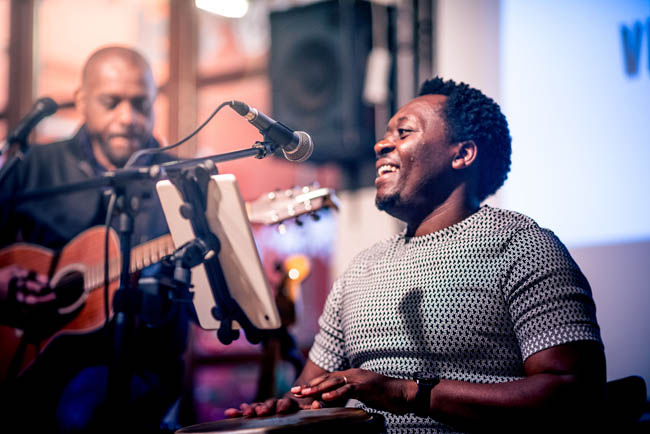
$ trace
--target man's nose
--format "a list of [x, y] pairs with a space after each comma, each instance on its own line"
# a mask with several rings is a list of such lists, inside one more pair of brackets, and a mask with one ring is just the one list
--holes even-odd
[[129, 101], [125, 100], [120, 102], [120, 104], [116, 107], [117, 113], [117, 118], [120, 123], [127, 125], [133, 124], [137, 116], [136, 112]]
[[395, 147], [392, 143], [392, 142], [385, 138], [384, 138], [380, 140], [374, 145], [374, 150], [376, 155], [378, 156], [391, 152], [394, 148]]

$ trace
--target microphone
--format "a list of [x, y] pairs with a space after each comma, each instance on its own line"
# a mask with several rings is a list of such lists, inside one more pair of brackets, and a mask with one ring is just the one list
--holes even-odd
[[31, 110], [7, 136], [3, 145], [2, 153], [12, 145], [12, 144], [17, 142], [21, 144], [21, 147], [25, 147], [27, 138], [32, 129], [44, 118], [55, 113], [59, 109], [57, 104], [52, 98], [44, 97], [37, 100]]
[[283, 124], [276, 121], [243, 102], [233, 100], [229, 102], [230, 107], [239, 114], [244, 117], [262, 133], [266, 139], [280, 146], [286, 159], [295, 162], [303, 162], [309, 158], [313, 151], [313, 143], [311, 138], [306, 132], [300, 131], [294, 131]]

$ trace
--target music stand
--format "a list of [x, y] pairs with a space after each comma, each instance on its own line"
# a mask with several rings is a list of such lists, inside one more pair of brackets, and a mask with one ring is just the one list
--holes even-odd
[[[250, 331], [255, 335], [255, 330], [276, 329], [281, 326], [280, 318], [267, 277], [264, 272], [253, 236], [245, 205], [233, 174], [210, 175], [205, 190], [205, 217], [211, 233], [217, 238], [220, 245], [216, 260], [220, 264], [227, 288], [221, 288], [214, 284], [215, 279], [210, 276], [210, 268], [204, 262], [191, 268], [191, 283], [190, 290], [193, 294], [193, 302], [200, 326], [208, 330], [219, 329], [218, 338], [223, 342], [226, 331], [222, 331], [223, 319], [214, 313], [224, 309], [219, 302], [224, 297], [223, 290], [233, 299], [243, 312], [246, 318], [232, 318], [232, 329], [243, 327], [250, 342]], [[171, 175], [169, 180], [160, 181], [155, 185], [176, 249], [197, 238], [196, 228], [184, 207], [188, 202], [187, 193], [177, 187], [178, 181]], [[259, 335], [253, 337], [253, 341], [257, 341]]]

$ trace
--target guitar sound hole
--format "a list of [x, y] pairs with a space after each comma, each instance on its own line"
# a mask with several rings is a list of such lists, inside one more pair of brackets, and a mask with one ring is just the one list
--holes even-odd
[[65, 308], [70, 306], [77, 302], [84, 292], [84, 283], [83, 274], [79, 272], [73, 271], [64, 275], [59, 281], [55, 289], [57, 295], [56, 302], [58, 308]]

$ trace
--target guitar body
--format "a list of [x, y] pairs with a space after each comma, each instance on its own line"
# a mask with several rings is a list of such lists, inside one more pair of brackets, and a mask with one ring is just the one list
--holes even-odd
[[[20, 341], [25, 337], [27, 344], [20, 371], [24, 370], [52, 340], [56, 336], [62, 333], [81, 333], [99, 329], [105, 322], [103, 283], [104, 244], [105, 228], [95, 227], [83, 232], [66, 245], [58, 256], [52, 251], [42, 247], [20, 243], [0, 250], [0, 267], [16, 264], [28, 270], [32, 270], [50, 277], [50, 285], [57, 293], [56, 306], [49, 306], [41, 312], [37, 311], [25, 321], [29, 328], [15, 328], [4, 325], [0, 325], [0, 382], [5, 379], [10, 364], [19, 347]], [[119, 239], [112, 229], [109, 236], [109, 257], [112, 268], [119, 267]], [[109, 302], [120, 283], [113, 278], [109, 288]], [[112, 308], [109, 303], [110, 313]]]

